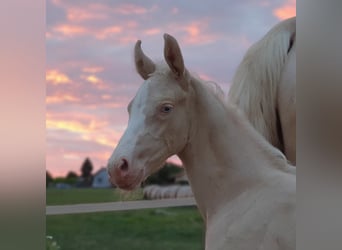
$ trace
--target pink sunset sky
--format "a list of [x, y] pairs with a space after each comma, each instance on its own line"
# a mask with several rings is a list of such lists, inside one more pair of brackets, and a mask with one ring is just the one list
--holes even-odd
[[47, 143], [46, 158], [46, 169], [54, 176], [63, 176], [69, 171], [80, 172], [80, 167], [87, 156], [94, 164], [94, 171], [105, 165], [127, 125], [128, 117], [126, 106], [134, 96], [142, 81], [135, 71], [133, 61], [133, 47], [137, 39], [142, 40], [142, 46], [146, 54], [153, 59], [161, 59], [163, 54], [163, 33], [168, 33], [176, 37], [181, 47], [186, 66], [191, 72], [195, 72], [203, 78], [217, 82], [226, 92], [235, 70], [249, 46], [260, 38], [273, 26], [281, 20], [296, 15], [296, 0], [262, 0], [202, 1], [122, 1], [101, 0], [97, 1], [83, 0], [49, 0], [45, 3], [47, 7], [46, 46], [46, 139]]

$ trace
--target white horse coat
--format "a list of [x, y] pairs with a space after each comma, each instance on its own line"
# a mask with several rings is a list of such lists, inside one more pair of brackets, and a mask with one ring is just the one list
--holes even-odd
[[219, 87], [211, 88], [204, 82], [192, 76], [185, 67], [180, 48], [176, 40], [165, 33], [164, 57], [167, 64], [156, 64], [141, 51], [141, 41], [137, 42], [135, 49], [135, 59], [137, 71], [145, 81], [128, 107], [130, 115], [128, 127], [108, 162], [108, 169], [111, 181], [120, 188], [131, 190], [139, 186], [142, 181], [160, 168], [168, 157], [177, 154], [183, 162], [195, 199], [206, 225], [206, 250], [251, 250], [295, 250], [295, 195], [296, 183], [295, 168], [287, 164], [285, 156], [277, 149], [267, 142], [263, 136], [257, 132], [242, 113], [230, 103], [226, 103]]

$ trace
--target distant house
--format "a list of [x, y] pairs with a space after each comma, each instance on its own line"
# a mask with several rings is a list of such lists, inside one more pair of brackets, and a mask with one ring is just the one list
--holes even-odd
[[81, 176], [79, 177], [78, 178], [77, 182], [75, 186], [79, 188], [88, 188], [92, 187], [93, 181], [93, 176], [88, 176], [90, 177], [85, 178]]
[[93, 178], [92, 187], [95, 188], [107, 188], [112, 187], [112, 184], [110, 183], [108, 173], [106, 168], [103, 167], [97, 171], [94, 175]]

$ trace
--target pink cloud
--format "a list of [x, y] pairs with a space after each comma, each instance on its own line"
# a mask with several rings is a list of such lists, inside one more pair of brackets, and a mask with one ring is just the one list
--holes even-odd
[[143, 32], [147, 35], [156, 35], [161, 33], [161, 30], [158, 28], [151, 28], [153, 29], [148, 29]]
[[61, 94], [63, 95], [46, 96], [46, 104], [54, 104], [70, 102], [80, 102], [80, 100], [79, 98], [74, 96], [70, 94]]
[[273, 13], [278, 19], [283, 20], [291, 17], [296, 16], [296, 0], [288, 0], [285, 4], [279, 7], [274, 10], [273, 9]]
[[170, 29], [175, 33], [181, 31], [183, 34], [182, 39], [182, 43], [186, 44], [197, 45], [201, 45], [205, 44], [210, 43], [216, 40], [219, 36], [210, 32], [208, 29], [209, 25], [209, 21], [207, 19], [203, 19], [203, 20], [194, 21], [187, 24], [174, 24], [170, 25]]
[[54, 69], [52, 70], [48, 70], [46, 73], [46, 81], [54, 85], [58, 85], [71, 83], [71, 81], [69, 77], [65, 74], [58, 71], [60, 70]]
[[107, 85], [101, 78], [100, 78], [94, 74], [89, 74], [91, 75], [81, 75], [80, 77], [87, 82], [95, 86], [96, 86], [96, 88], [100, 90], [109, 89], [108, 83]]
[[[155, 35], [161, 32], [157, 27], [144, 30], [137, 30], [139, 23], [137, 20], [140, 16], [144, 16], [159, 9], [157, 5], [146, 7], [136, 4], [124, 3], [116, 5], [108, 5], [100, 3], [91, 4], [87, 3], [83, 5], [79, 5], [72, 2], [54, 0], [54, 4], [65, 10], [67, 14], [64, 22], [48, 28], [46, 35], [46, 39], [56, 39], [61, 40], [84, 36], [89, 36], [101, 40], [106, 40], [108, 39], [115, 40], [118, 44], [125, 45], [136, 41], [138, 35], [142, 33], [146, 35]], [[115, 25], [108, 25], [106, 20], [115, 15], [114, 21]], [[118, 17], [120, 21], [115, 21]]]
[[89, 75], [87, 76], [83, 76], [82, 78], [91, 83], [95, 85], [98, 85], [101, 81], [102, 83], [102, 80], [96, 76], [94, 75]]
[[108, 133], [101, 133], [101, 130], [99, 133], [93, 134], [95, 133], [89, 134], [91, 133], [86, 134], [82, 134], [81, 138], [85, 141], [91, 141], [101, 145], [110, 147], [111, 148], [115, 148], [118, 142], [120, 137], [121, 137], [121, 132], [120, 134], [114, 131], [111, 131], [110, 137]]
[[82, 35], [89, 33], [89, 32], [86, 27], [78, 25], [64, 24], [60, 25], [58, 25], [52, 29], [55, 32], [59, 34], [61, 34], [67, 37], [77, 36]]
[[125, 22], [127, 28], [131, 29], [138, 28], [139, 24], [137, 21], [133, 20], [128, 20], [130, 21]]
[[101, 98], [104, 100], [109, 100], [113, 97], [112, 96], [107, 94], [103, 94], [102, 96], [101, 94]]
[[137, 15], [146, 14], [148, 11], [149, 10], [141, 6], [133, 4], [122, 4], [116, 8], [113, 9], [114, 12], [117, 13], [124, 15]]
[[[46, 115], [46, 122], [48, 145], [48, 149], [46, 161], [49, 171], [58, 176], [65, 175], [69, 170], [78, 171], [80, 168], [82, 163], [86, 157], [90, 158], [94, 165], [94, 171], [105, 164], [110, 156], [110, 155], [117, 144], [125, 128], [122, 126], [111, 127], [109, 122], [105, 118], [94, 115], [79, 112], [61, 113], [48, 112]], [[68, 144], [62, 147], [54, 140], [64, 141]], [[77, 144], [77, 150], [74, 149]]]
[[68, 9], [67, 10], [67, 19], [72, 22], [80, 22], [92, 20], [105, 20], [109, 17], [107, 13], [98, 11], [99, 12], [97, 12], [90, 8], [89, 9], [83, 8], [70, 8]]
[[103, 29], [98, 32], [95, 32], [96, 39], [97, 38], [101, 40], [105, 39], [113, 35], [114, 35], [118, 34], [122, 32], [123, 28], [119, 26], [110, 26], [112, 27], [107, 27]]
[[92, 74], [101, 72], [105, 69], [102, 67], [85, 67], [81, 69], [83, 70], [82, 71], [86, 73], [92, 73]]
[[128, 34], [126, 35], [120, 36], [118, 39], [118, 43], [122, 45], [131, 45], [135, 43], [138, 39], [138, 36], [136, 35], [132, 35]]
[[108, 121], [101, 120], [97, 117], [93, 115], [87, 114], [78, 113], [68, 114], [58, 114], [50, 112], [46, 114], [46, 128], [52, 130], [62, 130], [74, 133], [81, 134], [89, 134], [98, 131], [102, 130], [108, 127]]
[[[101, 28], [91, 28], [86, 26], [65, 24], [59, 25], [51, 29], [51, 33], [50, 31], [46, 33], [46, 38], [49, 39], [54, 39], [52, 38], [61, 39], [70, 38], [82, 36], [89, 36], [95, 38], [99, 40], [114, 39], [120, 44], [126, 45], [128, 43], [134, 42], [137, 40], [137, 36], [130, 33], [136, 34], [139, 32], [135, 31], [138, 25], [136, 22], [131, 21], [121, 25], [117, 25]], [[151, 35], [156, 32], [156, 29], [147, 30], [147, 33]]]

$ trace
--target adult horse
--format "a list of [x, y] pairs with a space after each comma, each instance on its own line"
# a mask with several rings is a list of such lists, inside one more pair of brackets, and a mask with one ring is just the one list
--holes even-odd
[[295, 51], [296, 23], [296, 18], [294, 17], [281, 22], [273, 28], [259, 41], [249, 48], [238, 68], [233, 79], [232, 85], [228, 94], [228, 99], [233, 102], [244, 112], [251, 123], [269, 142], [283, 152], [292, 164], [296, 164], [296, 102], [295, 98], [296, 90], [296, 55]]
[[111, 182], [123, 189], [131, 190], [139, 186], [142, 181], [160, 168], [168, 157], [177, 154], [183, 163], [200, 212], [205, 222], [206, 228], [205, 244], [207, 250], [250, 249], [276, 250], [295, 249], [295, 169], [287, 164], [287, 160], [281, 152], [266, 141], [253, 127], [239, 110], [229, 103], [225, 103], [223, 94], [218, 86], [209, 85], [197, 78], [192, 76], [185, 67], [180, 48], [176, 40], [169, 35], [165, 34], [164, 56], [167, 63], [155, 63], [142, 52], [140, 40], [135, 45], [135, 60], [137, 72], [145, 80], [128, 106], [129, 116], [128, 126], [108, 162], [108, 170]]

